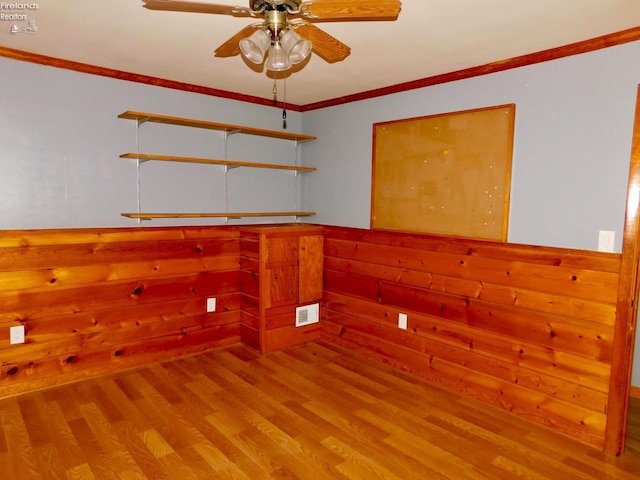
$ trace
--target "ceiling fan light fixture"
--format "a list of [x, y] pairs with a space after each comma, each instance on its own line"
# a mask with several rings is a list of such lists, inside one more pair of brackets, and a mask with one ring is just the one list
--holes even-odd
[[265, 69], [273, 71], [286, 71], [291, 67], [291, 63], [285, 50], [279, 42], [275, 42], [269, 47], [267, 59], [265, 63]]
[[256, 64], [261, 64], [264, 60], [265, 55], [271, 44], [271, 37], [269, 33], [263, 29], [259, 29], [247, 38], [240, 40], [239, 45], [242, 55], [248, 60]]
[[293, 65], [297, 64], [303, 61], [308, 57], [312, 50], [312, 42], [303, 38], [290, 28], [289, 28], [282, 31], [280, 35], [280, 42], [285, 52], [290, 63]]

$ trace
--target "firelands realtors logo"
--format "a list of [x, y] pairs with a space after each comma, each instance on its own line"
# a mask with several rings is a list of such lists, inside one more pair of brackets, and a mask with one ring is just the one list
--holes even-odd
[[30, 18], [31, 14], [40, 8], [38, 3], [0, 2], [0, 21], [11, 22], [8, 31], [12, 34], [27, 33], [32, 34], [37, 32], [37, 27], [34, 19]]

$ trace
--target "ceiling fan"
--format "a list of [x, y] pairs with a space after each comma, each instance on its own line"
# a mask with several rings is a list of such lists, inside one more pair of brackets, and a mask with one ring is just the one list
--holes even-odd
[[386, 21], [395, 20], [400, 12], [401, 4], [400, 0], [249, 0], [249, 6], [245, 7], [185, 0], [143, 0], [145, 8], [152, 10], [217, 14], [222, 14], [237, 17], [263, 18], [262, 22], [248, 25], [218, 47], [215, 51], [216, 57], [230, 57], [240, 54], [249, 61], [257, 65], [264, 65], [267, 70], [276, 71], [284, 71], [305, 60], [312, 51], [327, 62], [332, 63], [344, 60], [350, 53], [350, 48], [340, 41], [314, 25], [315, 22], [350, 21]]

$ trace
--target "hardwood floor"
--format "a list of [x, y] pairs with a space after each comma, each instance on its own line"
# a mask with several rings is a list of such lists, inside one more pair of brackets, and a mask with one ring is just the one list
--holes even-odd
[[612, 457], [509, 414], [458, 395], [438, 389], [427, 382], [321, 342], [260, 356], [246, 347], [236, 346], [23, 396], [0, 400], [0, 478], [5, 479], [297, 479], [563, 479], [640, 479], [640, 401], [632, 399], [627, 453], [620, 457]]

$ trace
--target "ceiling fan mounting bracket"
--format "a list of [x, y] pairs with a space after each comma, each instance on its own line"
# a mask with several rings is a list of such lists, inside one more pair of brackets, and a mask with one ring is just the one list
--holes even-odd
[[286, 11], [276, 10], [267, 10], [265, 13], [265, 27], [270, 31], [273, 40], [279, 37], [280, 32], [288, 26], [287, 15]]
[[249, 4], [252, 11], [261, 12], [272, 10], [284, 11], [289, 14], [294, 15], [299, 13], [299, 6], [302, 0], [250, 0]]

